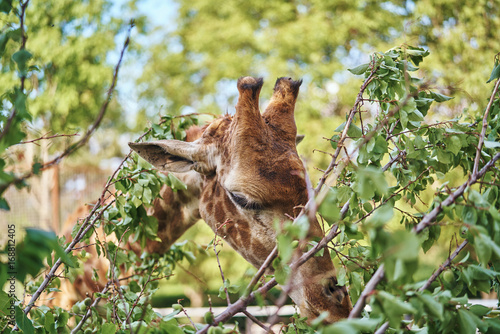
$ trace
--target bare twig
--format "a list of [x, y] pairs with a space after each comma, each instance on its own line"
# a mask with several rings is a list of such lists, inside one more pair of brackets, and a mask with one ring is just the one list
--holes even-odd
[[34, 140], [23, 141], [17, 144], [22, 144], [35, 143], [39, 141], [44, 140], [52, 139], [62, 137], [68, 137], [79, 136], [78, 132], [73, 134], [57, 134], [50, 136], [45, 135], [39, 138], [33, 139]]
[[500, 79], [497, 79], [497, 80], [492, 93], [488, 104], [483, 117], [482, 128], [481, 133], [479, 139], [478, 145], [474, 162], [473, 172], [472, 174], [473, 176], [478, 173], [479, 163], [479, 159], [480, 161], [482, 147], [484, 143], [484, 139], [486, 134], [486, 130], [488, 125], [488, 116], [492, 106], [494, 100], [499, 88], [500, 80]]
[[[182, 310], [183, 312], [190, 322], [194, 329], [196, 329], [197, 328], [195, 324], [191, 318], [188, 314], [184, 307], [183, 308], [181, 304]], [[178, 304], [180, 301], [181, 300], [178, 300]]]
[[389, 327], [389, 323], [388, 321], [386, 322], [379, 327], [374, 334], [381, 334], [386, 332], [386, 331]]
[[[213, 247], [216, 257], [218, 266], [223, 284], [224, 291], [226, 296], [226, 299], [228, 306], [232, 304], [231, 303], [229, 294], [226, 284], [227, 286], [226, 281], [220, 262], [218, 254], [220, 254], [219, 253], [216, 248], [217, 244], [218, 244], [217, 240], [218, 234], [218, 229], [221, 227], [218, 227], [214, 239], [213, 243]], [[224, 225], [223, 223], [222, 227]]]
[[243, 313], [251, 320], [262, 328], [268, 333], [274, 334], [274, 332], [272, 330], [270, 325], [269, 327], [264, 324], [254, 316], [250, 313], [248, 311], [244, 310]]
[[[150, 282], [153, 271], [151, 270], [148, 276], [148, 278], [144, 284], [139, 294], [133, 304], [128, 315], [127, 314], [126, 322], [130, 325], [130, 317], [131, 317], [134, 309], [137, 305], [145, 291], [146, 287]], [[132, 332], [132, 327], [130, 326], [131, 327], [130, 328]]]
[[244, 295], [244, 297], [248, 296], [252, 291], [255, 286], [258, 282], [267, 269], [271, 266], [272, 262], [276, 257], [278, 253], [277, 247], [275, 247], [268, 256], [264, 262], [253, 277], [246, 289]]
[[[116, 274], [115, 268], [116, 260], [118, 253], [118, 249], [115, 251], [113, 259], [111, 259], [111, 255], [107, 246], [106, 249], [106, 253], [108, 257], [110, 264], [110, 270], [111, 279], [120, 298], [125, 311], [127, 308], [127, 303], [122, 291], [121, 285], [119, 280]], [[131, 310], [125, 321], [129, 326], [129, 331], [133, 334], [133, 330], [131, 325], [130, 316], [133, 310]], [[129, 228], [127, 228], [121, 236], [120, 241], [119, 239], [117, 247], [122, 243], [124, 236], [128, 233]], [[151, 273], [149, 274], [148, 280], [150, 279]], [[113, 306], [115, 309], [115, 302]], [[118, 315], [116, 317], [118, 320]], [[133, 304], [136, 305], [136, 303]], [[137, 303], [137, 298], [136, 301]]]

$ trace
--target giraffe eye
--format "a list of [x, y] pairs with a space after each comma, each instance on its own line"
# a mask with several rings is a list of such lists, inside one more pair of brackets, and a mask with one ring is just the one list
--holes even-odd
[[234, 203], [241, 207], [241, 208], [251, 210], [259, 210], [263, 209], [263, 208], [262, 204], [255, 202], [250, 201], [245, 197], [239, 194], [238, 194], [228, 191], [229, 194]]

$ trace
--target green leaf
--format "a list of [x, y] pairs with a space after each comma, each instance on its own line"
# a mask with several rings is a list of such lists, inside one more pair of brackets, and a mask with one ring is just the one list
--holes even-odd
[[326, 201], [323, 201], [318, 210], [318, 211], [330, 226], [331, 225], [337, 222], [340, 218], [340, 208], [334, 203], [329, 202], [325, 200]]
[[27, 273], [35, 277], [44, 266], [44, 260], [51, 256], [52, 251], [55, 251], [56, 257], [60, 257], [63, 262], [70, 266], [74, 266], [74, 263], [70, 256], [66, 253], [58, 243], [58, 239], [54, 232], [31, 228], [27, 228], [25, 239], [16, 248], [18, 260], [18, 272], [17, 279], [23, 283]]
[[425, 147], [426, 146], [426, 142], [423, 140], [421, 136], [416, 136], [414, 142], [414, 146], [415, 144], [416, 148], [421, 149]]
[[426, 309], [429, 313], [431, 315], [437, 318], [442, 321], [443, 321], [443, 309], [444, 311], [443, 305], [431, 296], [427, 294], [423, 294], [421, 295], [417, 295], [417, 296], [424, 304]]
[[112, 334], [116, 333], [117, 329], [117, 327], [115, 324], [111, 323], [105, 323], [104, 325], [103, 323], [100, 333], [103, 334]]
[[371, 319], [363, 318], [361, 319], [357, 319], [343, 320], [324, 328], [321, 333], [326, 334], [349, 334], [370, 333], [374, 333], [381, 321], [377, 319]]
[[139, 198], [135, 196], [133, 196], [131, 202], [132, 200], [132, 202], [136, 208], [140, 207], [143, 203], [140, 198]]
[[437, 102], [443, 102], [448, 101], [454, 98], [452, 97], [446, 96], [446, 95], [434, 92], [431, 92], [430, 94], [433, 99]]
[[0, 291], [0, 314], [8, 314], [8, 312], [10, 308], [11, 303], [11, 299], [7, 293], [5, 291], [1, 290]]
[[465, 206], [462, 211], [462, 219], [464, 223], [469, 224], [476, 224], [478, 218], [476, 209], [474, 207], [470, 206]]
[[484, 141], [484, 146], [487, 148], [499, 148], [500, 146], [500, 142], [492, 141]]
[[371, 64], [367, 63], [354, 67], [356, 68], [349, 69], [347, 70], [356, 75], [360, 75], [366, 72], [366, 71], [369, 67], [369, 65]]
[[0, 209], [2, 210], [9, 211], [10, 209], [10, 207], [6, 199], [4, 198], [0, 198]]
[[459, 309], [458, 312], [458, 325], [459, 333], [464, 334], [471, 334], [476, 333], [476, 331], [477, 327], [480, 322], [480, 319], [475, 316], [475, 315], [468, 311], [463, 309]]
[[32, 54], [28, 51], [24, 49], [22, 49], [13, 54], [12, 57], [13, 61], [17, 64], [19, 71], [19, 77], [23, 77], [27, 75], [27, 62], [32, 58]]
[[0, 12], [2, 12], [6, 14], [9, 14], [12, 8], [12, 0], [0, 0]]
[[500, 258], [500, 246], [495, 243], [489, 236], [481, 233], [475, 237], [474, 242], [474, 247], [478, 256], [479, 260], [481, 264], [487, 265], [490, 260], [493, 253]]
[[374, 194], [382, 195], [386, 194], [388, 189], [388, 185], [384, 174], [381, 170], [371, 166], [366, 167], [360, 167], [357, 175], [358, 179], [353, 186], [353, 188], [359, 195], [362, 199], [366, 200], [370, 200], [376, 195]]
[[334, 150], [337, 149], [338, 145], [338, 141], [340, 140], [340, 136], [336, 134], [337, 135], [333, 135], [330, 140], [330, 144]]
[[277, 263], [279, 264], [277, 265], [274, 264], [276, 262], [273, 262], [274, 268], [275, 266], [275, 278], [278, 283], [282, 285], [286, 284], [286, 282], [291, 272], [291, 270], [289, 266], [285, 264], [281, 263]]
[[346, 283], [346, 270], [344, 266], [341, 266], [338, 271], [337, 276], [337, 281], [339, 286], [344, 286]]
[[34, 334], [34, 327], [32, 322], [26, 315], [19, 307], [20, 306], [16, 306], [15, 311], [16, 309], [16, 323], [19, 328], [26, 334]]
[[[179, 314], [180, 310], [179, 311], [175, 311], [171, 314], [163, 318], [164, 321], [166, 321], [166, 322], [162, 322], [159, 327], [162, 331], [162, 333], [177, 334], [184, 334], [184, 332], [179, 326], [179, 325], [175, 319], [173, 319], [173, 316]], [[168, 320], [167, 317], [171, 317]]]
[[449, 164], [451, 161], [452, 156], [447, 152], [444, 150], [440, 148], [439, 147], [436, 151], [437, 158], [439, 162], [445, 164]]
[[492, 71], [491, 75], [489, 79], [486, 83], [488, 83], [494, 80], [499, 78], [500, 76], [500, 62]]
[[403, 316], [406, 314], [413, 314], [418, 311], [410, 304], [401, 300], [395, 296], [392, 295], [384, 291], [378, 291], [377, 298], [381, 303], [383, 307], [385, 315], [389, 318], [390, 325], [394, 328], [398, 328]]
[[403, 109], [401, 109], [399, 113], [400, 113], [400, 117], [401, 123], [403, 128], [407, 128], [408, 118], [408, 113]]
[[[5, 52], [5, 48], [9, 39], [7, 34], [0, 34], [0, 57], [3, 56], [4, 52]], [[1, 4], [1, 0], [0, 0], [0, 4]]]
[[168, 173], [168, 175], [167, 177], [169, 182], [169, 186], [174, 190], [186, 190], [187, 188], [186, 184], [185, 184], [180, 180], [172, 173]]
[[483, 317], [488, 314], [491, 313], [492, 309], [488, 307], [481, 305], [472, 305], [469, 309], [473, 314], [479, 317]]
[[56, 334], [56, 332], [55, 321], [54, 316], [50, 311], [45, 314], [44, 328], [51, 334]]
[[372, 223], [376, 225], [383, 225], [389, 222], [392, 218], [394, 214], [394, 208], [388, 202], [375, 210], [370, 221]]
[[149, 204], [151, 203], [153, 199], [152, 192], [150, 188], [144, 188], [143, 196], [143, 200], [147, 203]]
[[[350, 137], [361, 137], [362, 135], [362, 133], [361, 128], [360, 128], [351, 122], [351, 123], [347, 132], [347, 135]], [[346, 122], [345, 122], [340, 125], [333, 131], [338, 132], [342, 132], [344, 129], [346, 125]]]
[[454, 135], [455, 136], [452, 136], [446, 141], [447, 149], [455, 155], [457, 155], [461, 150], [462, 146], [461, 141], [459, 137]]
[[37, 162], [38, 163], [33, 164], [32, 169], [34, 175], [38, 175], [40, 172], [40, 170], [43, 165], [41, 163]]
[[282, 261], [286, 263], [290, 260], [293, 252], [293, 248], [291, 242], [292, 242], [292, 238], [287, 234], [281, 234], [277, 236], [277, 244], [279, 253]]

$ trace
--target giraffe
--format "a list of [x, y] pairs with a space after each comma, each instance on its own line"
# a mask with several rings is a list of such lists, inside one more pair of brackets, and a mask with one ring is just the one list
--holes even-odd
[[[243, 77], [236, 82], [239, 94], [234, 117], [226, 115], [213, 121], [206, 127], [195, 141], [190, 142], [167, 140], [139, 143], [129, 143], [130, 147], [157, 169], [179, 175], [188, 184], [188, 191], [174, 195], [168, 189], [161, 199], [157, 199], [150, 213], [159, 220], [158, 235], [163, 242], [151, 243], [149, 250], [161, 252], [194, 223], [201, 218], [233, 248], [255, 267], [260, 267], [275, 246], [277, 234], [274, 225], [276, 221], [284, 221], [297, 214], [300, 207], [308, 201], [305, 169], [297, 153], [295, 143], [297, 132], [294, 116], [294, 111], [301, 80], [295, 81], [290, 78], [278, 78], [274, 87], [274, 92], [265, 111], [261, 114], [259, 108], [259, 96], [263, 83], [263, 78]], [[345, 287], [338, 287], [334, 267], [327, 248], [323, 255], [312, 258], [299, 268], [291, 279], [292, 283], [289, 295], [298, 306], [301, 314], [311, 321], [323, 312], [328, 312], [325, 322], [331, 323], [347, 317], [352, 307]], [[316, 219], [310, 222], [309, 237], [323, 237], [323, 232]], [[185, 205], [180, 209], [177, 205]]]

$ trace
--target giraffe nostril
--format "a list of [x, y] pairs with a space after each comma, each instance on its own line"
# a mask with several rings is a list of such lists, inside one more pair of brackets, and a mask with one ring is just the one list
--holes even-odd
[[341, 304], [344, 299], [346, 295], [346, 292], [345, 287], [339, 286], [336, 284], [338, 283], [335, 277], [331, 277], [327, 282], [325, 286], [325, 294], [329, 296], [334, 299], [337, 303]]
[[334, 295], [338, 287], [337, 286], [337, 281], [335, 277], [331, 277], [333, 278], [328, 279], [325, 285], [325, 293], [332, 296]]

